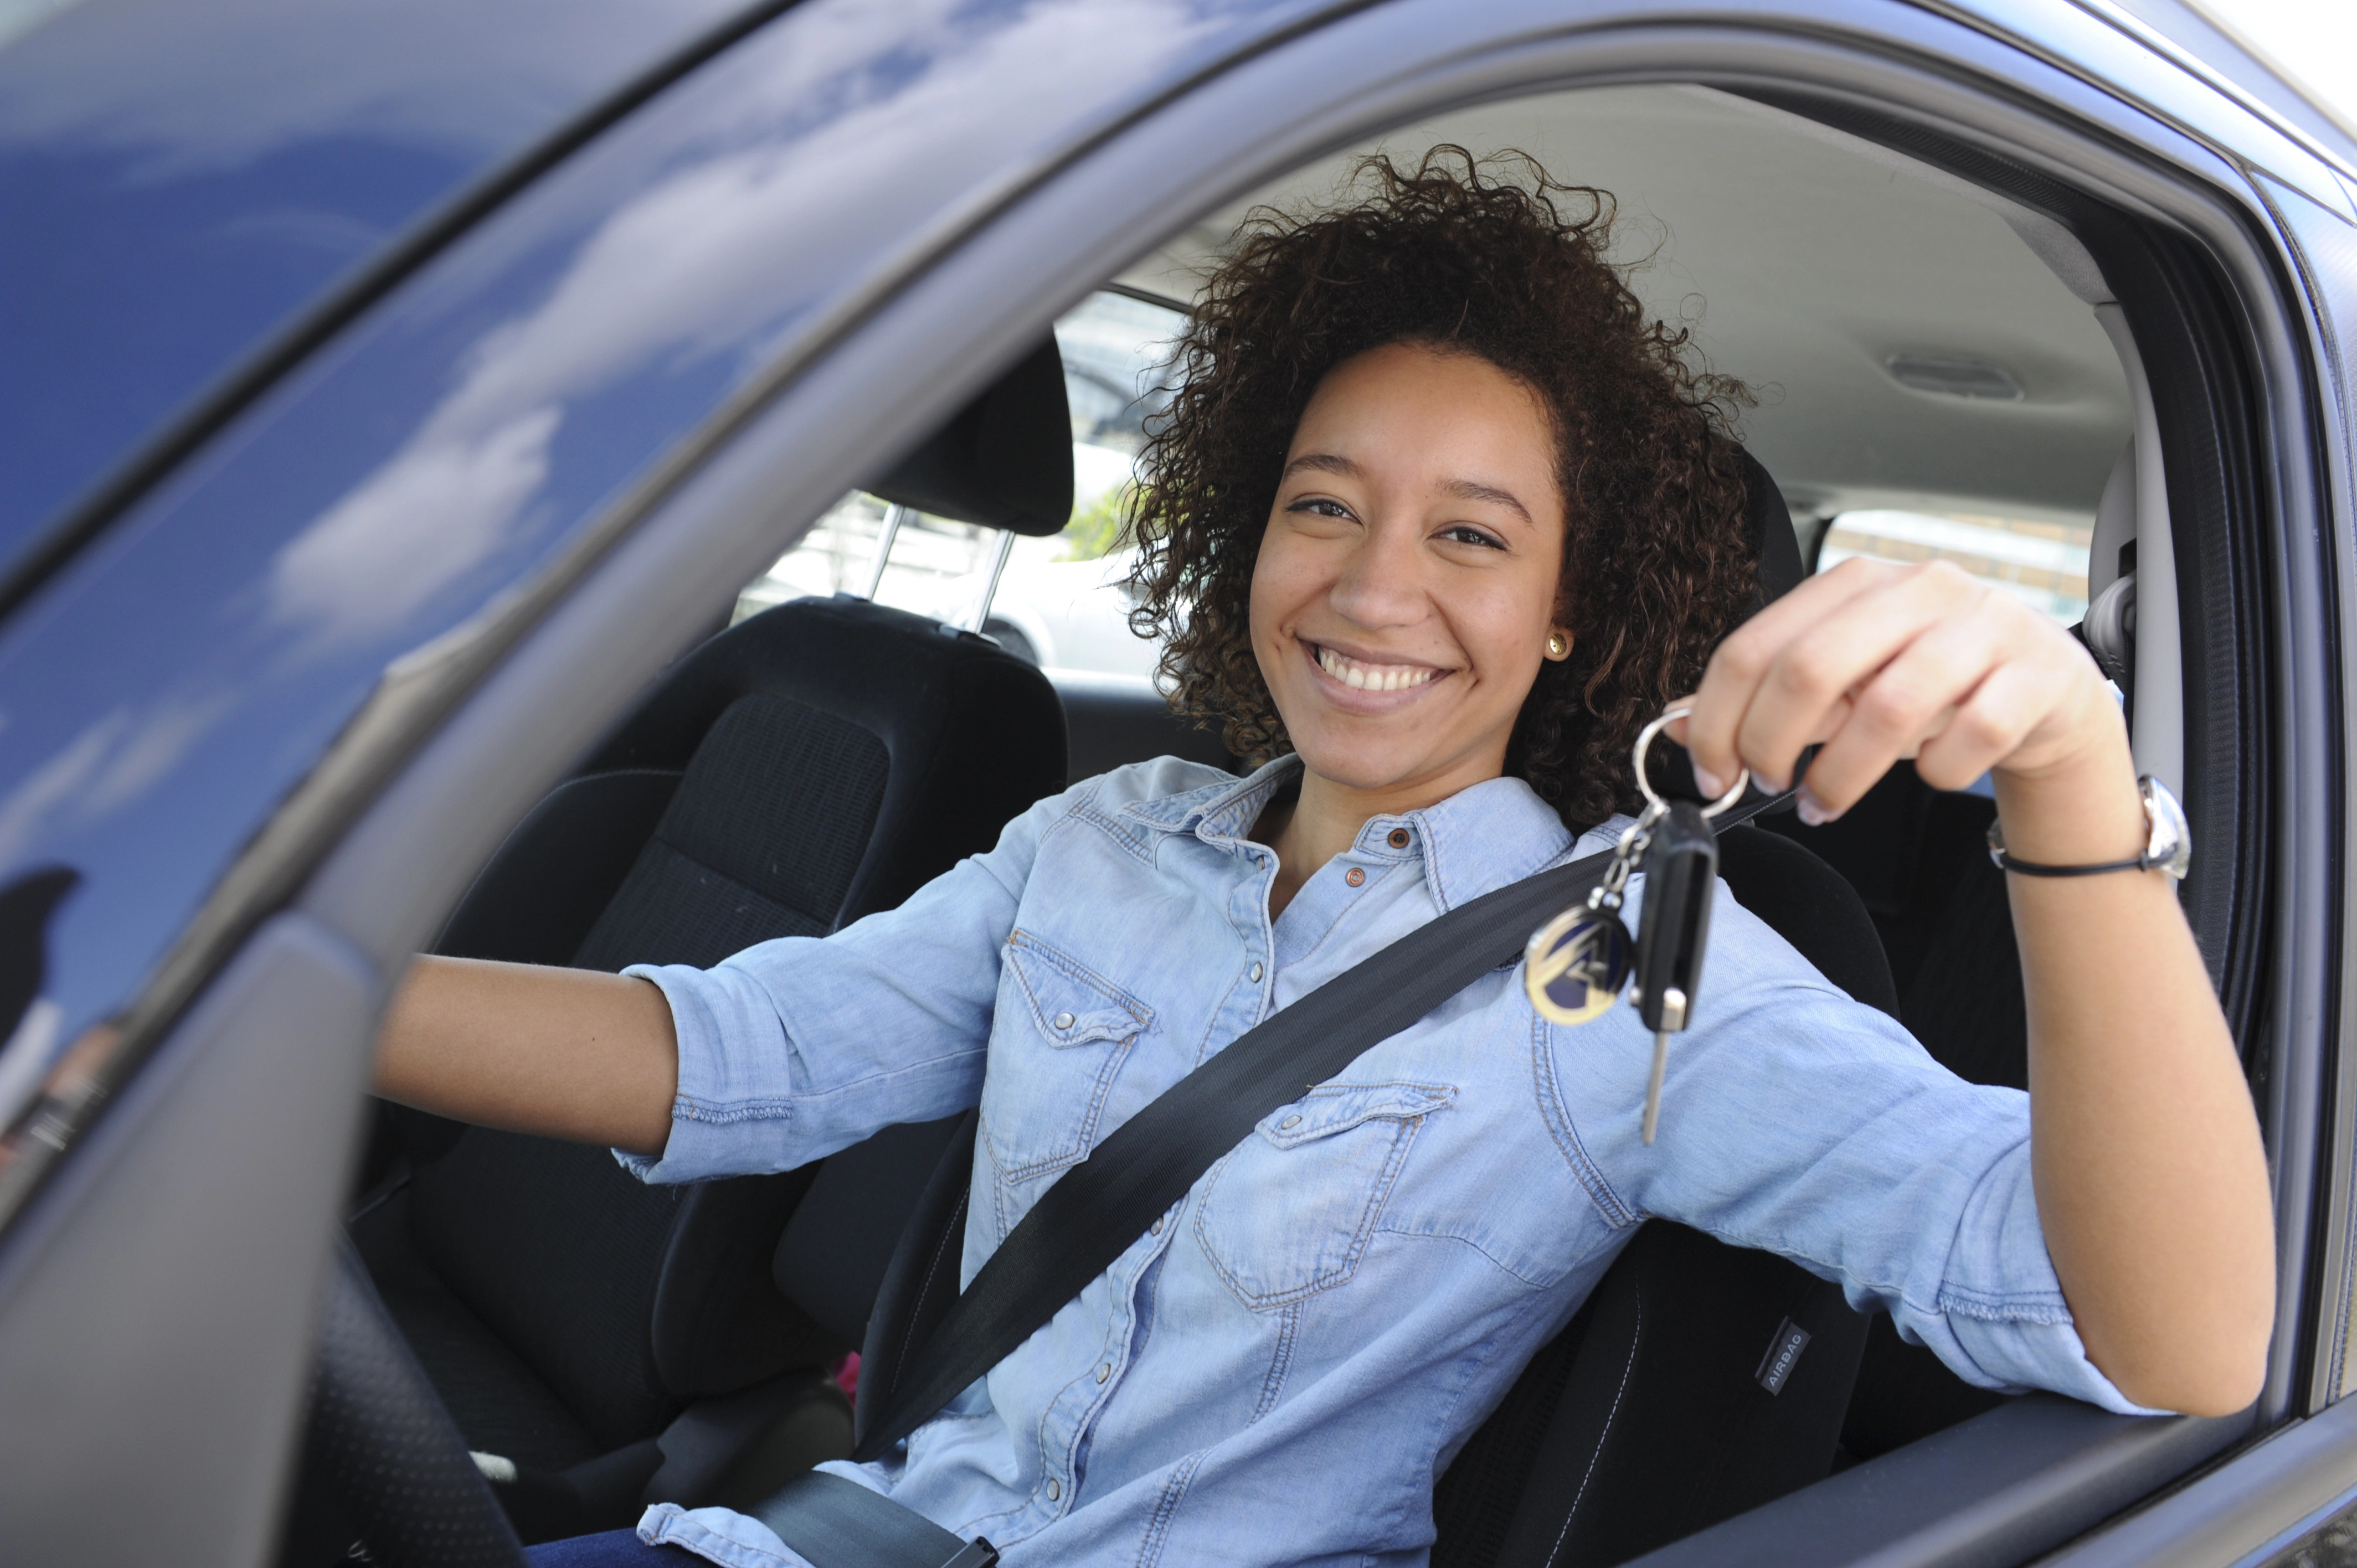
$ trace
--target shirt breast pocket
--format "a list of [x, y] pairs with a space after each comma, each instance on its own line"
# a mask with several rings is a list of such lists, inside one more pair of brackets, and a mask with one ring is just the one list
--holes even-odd
[[1264, 1118], [1252, 1133], [1211, 1169], [1193, 1227], [1198, 1241], [1227, 1285], [1247, 1305], [1256, 1309], [1278, 1307], [1346, 1282], [1354, 1273], [1425, 1118], [1455, 1098], [1452, 1087], [1405, 1083], [1324, 1085]]
[[1090, 1152], [1108, 1091], [1132, 1045], [1153, 1023], [1152, 1008], [1028, 931], [1017, 930], [1005, 950], [990, 1062], [982, 1100], [983, 1125], [999, 1171], [1009, 1182], [1022, 1182], [1071, 1165]]

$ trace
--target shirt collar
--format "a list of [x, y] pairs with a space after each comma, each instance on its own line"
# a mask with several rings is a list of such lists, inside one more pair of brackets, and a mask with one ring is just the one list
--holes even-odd
[[1476, 784], [1437, 803], [1396, 819], [1380, 817], [1369, 824], [1370, 831], [1396, 822], [1409, 827], [1426, 863], [1426, 878], [1442, 911], [1534, 873], [1561, 858], [1573, 846], [1574, 837], [1555, 811], [1523, 779], [1501, 776]]
[[1297, 753], [1278, 757], [1241, 779], [1223, 779], [1190, 791], [1129, 803], [1122, 813], [1164, 832], [1191, 834], [1210, 842], [1243, 839], [1276, 790], [1291, 779], [1301, 765]]
[[[1373, 817], [1363, 826], [1349, 854], [1368, 859], [1404, 861], [1421, 856], [1433, 896], [1443, 910], [1534, 873], [1566, 855], [1575, 840], [1552, 808], [1522, 779], [1502, 777], [1478, 783], [1432, 806], [1406, 813]], [[1189, 834], [1214, 844], [1243, 841], [1277, 789], [1292, 780], [1301, 764], [1296, 753], [1274, 759], [1242, 779], [1218, 781], [1191, 791], [1131, 803], [1123, 813], [1163, 832]], [[1390, 835], [1402, 827], [1409, 832], [1408, 844], [1394, 845]]]

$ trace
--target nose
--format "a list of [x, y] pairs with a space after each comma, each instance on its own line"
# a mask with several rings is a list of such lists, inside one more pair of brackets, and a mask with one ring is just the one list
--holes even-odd
[[1421, 554], [1414, 528], [1378, 523], [1361, 533], [1329, 593], [1329, 607], [1353, 624], [1373, 630], [1405, 627], [1421, 619], [1426, 607]]

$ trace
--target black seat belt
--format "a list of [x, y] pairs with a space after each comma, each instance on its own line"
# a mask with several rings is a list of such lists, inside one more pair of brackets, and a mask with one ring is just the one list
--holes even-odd
[[985, 1539], [968, 1541], [867, 1487], [832, 1474], [813, 1470], [797, 1477], [760, 1505], [747, 1511], [772, 1530], [786, 1544], [818, 1568], [995, 1568], [999, 1555]]
[[[1518, 961], [1533, 929], [1592, 887], [1614, 856], [1609, 850], [1549, 869], [1467, 902], [1422, 926], [1254, 1026], [1138, 1112], [1048, 1189], [994, 1252], [893, 1385], [892, 1397], [860, 1438], [853, 1456], [863, 1463], [880, 1456], [1003, 1360], [1105, 1270], [1265, 1116], [1343, 1070], [1368, 1049], [1413, 1025], [1481, 976]], [[818, 1568], [988, 1568], [998, 1557], [985, 1540], [969, 1543], [858, 1484], [814, 1472], [790, 1484], [752, 1513]], [[1758, 791], [1712, 822], [1722, 832], [1786, 798]]]
[[[1266, 1115], [1340, 1072], [1367, 1049], [1410, 1026], [1485, 973], [1518, 961], [1534, 929], [1593, 886], [1612, 857], [1608, 850], [1552, 868], [1471, 900], [1426, 923], [1249, 1029], [1110, 1133], [1087, 1158], [1063, 1175], [1017, 1223], [895, 1382], [892, 1398], [861, 1436], [854, 1457], [864, 1462], [881, 1455], [1011, 1353], [1108, 1267]], [[1784, 797], [1759, 792], [1712, 822], [1719, 831], [1756, 815]]]

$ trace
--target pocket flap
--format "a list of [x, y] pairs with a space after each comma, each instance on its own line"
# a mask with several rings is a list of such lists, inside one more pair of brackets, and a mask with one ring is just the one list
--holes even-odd
[[1352, 1084], [1334, 1083], [1315, 1087], [1305, 1097], [1264, 1117], [1255, 1129], [1261, 1137], [1277, 1147], [1287, 1148], [1348, 1130], [1372, 1119], [1410, 1120], [1448, 1105], [1457, 1095], [1455, 1087], [1408, 1083]]
[[1040, 1034], [1052, 1045], [1062, 1047], [1124, 1038], [1141, 1033], [1152, 1021], [1152, 1009], [1030, 934], [1017, 929], [1010, 939], [1006, 958], [1026, 996]]

